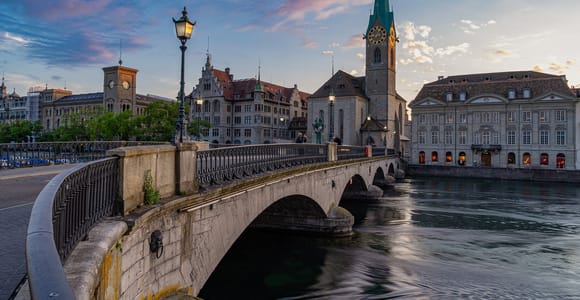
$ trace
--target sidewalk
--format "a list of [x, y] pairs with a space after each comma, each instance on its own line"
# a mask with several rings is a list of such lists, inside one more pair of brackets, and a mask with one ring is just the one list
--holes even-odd
[[9, 169], [0, 169], [0, 180], [4, 180], [11, 179], [27, 177], [39, 176], [50, 175], [55, 175], [71, 168], [79, 164], [63, 164], [61, 165], [55, 165], [36, 167], [29, 167]]

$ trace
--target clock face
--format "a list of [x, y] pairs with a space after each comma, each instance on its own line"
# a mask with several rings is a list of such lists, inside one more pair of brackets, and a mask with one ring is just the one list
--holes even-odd
[[108, 87], [111, 89], [113, 89], [115, 87], [115, 83], [114, 80], [110, 80], [108, 83]]
[[394, 46], [397, 40], [396, 34], [395, 33], [394, 28], [391, 28], [389, 35], [389, 42], [391, 46]]
[[129, 89], [130, 85], [128, 81], [123, 81], [122, 85], [124, 89], [127, 89], [125, 90]]
[[373, 27], [369, 30], [367, 37], [370, 43], [375, 45], [383, 43], [386, 39], [386, 29], [383, 27], [378, 25]]

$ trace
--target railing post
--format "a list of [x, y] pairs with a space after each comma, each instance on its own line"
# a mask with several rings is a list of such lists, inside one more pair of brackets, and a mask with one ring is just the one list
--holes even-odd
[[338, 148], [337, 143], [333, 142], [330, 142], [326, 145], [328, 145], [328, 160], [329, 162], [333, 162], [338, 160]]

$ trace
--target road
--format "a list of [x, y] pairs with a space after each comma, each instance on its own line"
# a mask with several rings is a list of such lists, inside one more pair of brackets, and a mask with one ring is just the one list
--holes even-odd
[[34, 202], [38, 194], [47, 183], [57, 174], [65, 170], [70, 168], [75, 165], [60, 165], [54, 166], [5, 170], [0, 170], [0, 226], [4, 236], [0, 237], [0, 300], [8, 299], [12, 292], [17, 286], [26, 272], [25, 253], [25, 246], [26, 232], [31, 210]]

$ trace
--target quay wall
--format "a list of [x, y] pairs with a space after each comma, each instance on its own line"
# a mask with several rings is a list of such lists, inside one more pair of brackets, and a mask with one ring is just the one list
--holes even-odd
[[580, 171], [574, 170], [561, 170], [534, 168], [517, 169], [515, 168], [502, 168], [470, 167], [445, 166], [407, 165], [407, 175], [411, 177], [419, 177], [423, 176], [434, 177], [447, 177], [470, 178], [496, 179], [505, 180], [514, 180], [540, 182], [553, 182], [576, 183], [580, 183]]

